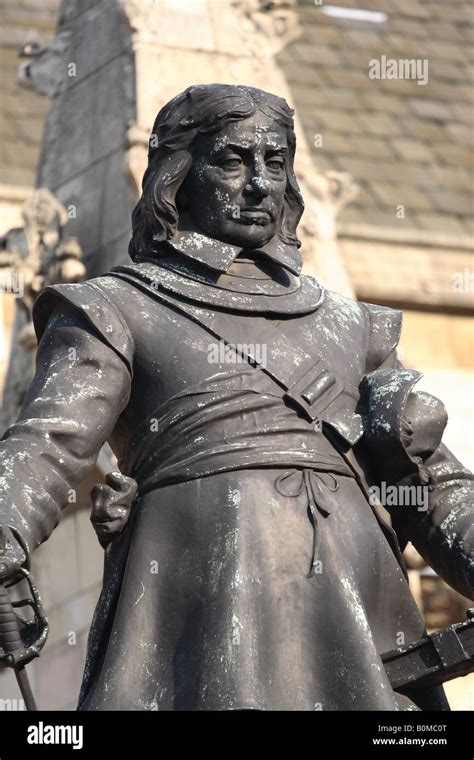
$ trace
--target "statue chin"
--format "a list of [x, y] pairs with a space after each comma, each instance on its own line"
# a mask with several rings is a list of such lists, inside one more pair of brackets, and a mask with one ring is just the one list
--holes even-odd
[[226, 243], [247, 249], [259, 248], [268, 243], [274, 235], [269, 233], [260, 225], [254, 224], [236, 225], [237, 229], [227, 232], [214, 233], [213, 237]]

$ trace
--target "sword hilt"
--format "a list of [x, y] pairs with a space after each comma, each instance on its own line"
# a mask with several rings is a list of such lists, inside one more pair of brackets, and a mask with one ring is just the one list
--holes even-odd
[[4, 651], [7, 662], [11, 659], [10, 655], [23, 648], [23, 644], [19, 630], [18, 621], [11, 603], [7, 589], [2, 583], [0, 586], [0, 645]]
[[28, 711], [37, 711], [37, 707], [25, 668], [25, 662], [23, 659], [28, 651], [25, 647], [21, 637], [17, 618], [7, 590], [3, 584], [0, 584], [0, 646], [3, 650], [3, 660], [6, 665], [13, 668], [16, 675], [17, 680], [24, 702], [25, 706]]

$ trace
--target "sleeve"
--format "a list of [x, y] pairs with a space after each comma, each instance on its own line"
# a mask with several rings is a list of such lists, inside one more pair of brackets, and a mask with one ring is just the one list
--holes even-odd
[[[422, 373], [404, 368], [397, 358], [396, 347], [386, 345], [387, 351], [379, 352], [380, 365], [365, 375], [361, 384], [363, 403], [364, 436], [380, 492], [391, 493], [389, 487], [395, 487], [397, 496], [384, 504], [391, 514], [393, 526], [402, 545], [410, 540], [425, 560], [456, 591], [470, 599], [474, 598], [474, 477], [455, 457], [442, 442], [442, 436], [448, 419], [443, 403], [431, 395], [413, 390]], [[368, 364], [372, 368], [377, 360], [369, 355]], [[409, 488], [415, 498], [407, 498]]]
[[[134, 350], [128, 335], [124, 338], [123, 329], [114, 344], [110, 339], [111, 322], [117, 328], [117, 316], [110, 304], [104, 303], [101, 322], [91, 312], [91, 303], [84, 301], [84, 284], [74, 286], [74, 297], [69, 298], [66, 293], [50, 292], [38, 297], [42, 323], [36, 330], [42, 336], [37, 353], [35, 376], [28, 390], [18, 418], [6, 431], [0, 443], [0, 522], [13, 530], [28, 554], [48, 538], [59, 521], [61, 510], [67, 503], [69, 491], [80, 483], [94, 464], [101, 447], [111, 434], [129, 399], [132, 377], [130, 360]], [[74, 300], [86, 303], [82, 308], [74, 304]], [[110, 319], [103, 318], [107, 311]], [[122, 349], [117, 348], [122, 340]], [[101, 300], [95, 292], [94, 298]]]
[[[457, 591], [469, 599], [474, 599], [474, 479], [472, 473], [463, 466], [442, 442], [425, 462], [425, 468], [428, 478], [427, 487], [427, 509], [423, 511], [411, 512], [405, 517], [403, 513], [394, 518], [405, 534], [428, 564], [450, 585]], [[404, 508], [398, 506], [398, 513]]]

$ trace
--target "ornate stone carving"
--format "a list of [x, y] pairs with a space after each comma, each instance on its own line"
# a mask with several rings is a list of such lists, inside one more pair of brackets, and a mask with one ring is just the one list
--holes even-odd
[[57, 93], [65, 81], [64, 70], [64, 64], [69, 44], [70, 32], [63, 30], [55, 37], [49, 45], [45, 46], [36, 39], [29, 39], [20, 50], [20, 56], [23, 60], [18, 69], [18, 80], [21, 85], [32, 89], [39, 93], [52, 97]]
[[237, 13], [249, 22], [244, 28], [246, 33], [246, 39], [250, 49], [257, 48], [256, 52], [260, 55], [262, 54], [262, 43], [265, 42], [267, 46], [267, 52], [272, 55], [276, 55], [301, 34], [301, 28], [295, 8], [295, 0], [279, 0], [270, 3], [263, 0], [233, 0], [232, 6]]
[[81, 260], [83, 251], [75, 237], [64, 238], [64, 229], [68, 222], [67, 210], [47, 188], [41, 188], [34, 191], [31, 197], [24, 204], [22, 214], [24, 224], [23, 228], [11, 230], [0, 240], [0, 269], [3, 281], [13, 281], [18, 285], [16, 293], [20, 302], [28, 314], [28, 319], [18, 336], [18, 343], [29, 351], [37, 346], [31, 319], [31, 311], [34, 301], [41, 290], [47, 285], [64, 282], [77, 282], [85, 276], [86, 270]]
[[314, 214], [318, 236], [319, 240], [333, 240], [337, 238], [336, 220], [342, 209], [358, 196], [359, 188], [349, 173], [336, 171], [328, 171], [323, 173], [315, 172], [305, 178], [305, 182], [311, 194], [309, 204]]

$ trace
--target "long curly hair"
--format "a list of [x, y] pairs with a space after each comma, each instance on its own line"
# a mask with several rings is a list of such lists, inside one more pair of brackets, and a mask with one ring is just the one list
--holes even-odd
[[132, 236], [129, 247], [129, 254], [133, 261], [160, 255], [160, 243], [172, 238], [177, 229], [179, 216], [176, 200], [177, 194], [192, 164], [191, 145], [200, 133], [216, 133], [228, 124], [252, 116], [258, 111], [273, 119], [286, 129], [289, 159], [286, 165], [287, 180], [283, 213], [280, 221], [279, 238], [287, 244], [299, 248], [300, 244], [296, 235], [296, 229], [304, 209], [304, 205], [294, 171], [294, 159], [296, 144], [293, 119], [294, 112], [282, 98], [256, 88], [238, 85], [208, 84], [191, 86], [167, 103], [158, 113], [149, 142], [148, 167], [142, 180], [142, 195], [132, 214]]

